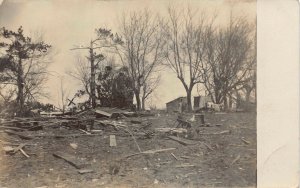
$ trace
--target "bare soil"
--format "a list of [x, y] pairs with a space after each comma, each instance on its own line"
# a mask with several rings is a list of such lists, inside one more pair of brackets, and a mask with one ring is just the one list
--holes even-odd
[[[165, 127], [176, 127], [177, 114], [160, 114], [160, 116], [135, 118], [133, 119], [152, 123], [144, 129], [138, 129], [145, 124], [136, 124], [130, 123], [131, 118], [117, 121], [128, 124], [128, 130], [133, 133], [137, 143], [142, 151], [154, 149], [177, 148], [173, 150], [151, 154], [140, 154], [129, 157], [125, 156], [139, 152], [137, 145], [129, 133], [123, 130], [116, 130], [112, 127], [97, 127], [103, 130], [101, 135], [95, 136], [86, 136], [59, 138], [53, 137], [37, 137], [32, 140], [26, 141], [14, 135], [9, 135], [3, 132], [0, 133], [0, 176], [0, 187], [24, 187], [102, 187], [217, 187], [256, 187], [256, 113], [213, 113], [204, 115], [206, 122], [210, 123], [210, 127], [201, 127], [196, 124], [187, 134], [179, 134], [178, 137], [184, 138], [195, 141], [195, 145], [184, 145], [167, 138], [170, 134], [155, 132], [154, 128]], [[64, 126], [53, 125], [45, 126], [43, 130], [22, 132], [28, 135], [85, 134], [77, 128], [71, 128]], [[94, 171], [90, 173], [80, 174], [76, 168], [62, 159], [52, 156], [57, 151], [64, 152], [72, 155]], [[25, 157], [20, 151], [13, 155], [5, 153], [1, 147], [6, 146], [5, 142], [16, 143], [29, 143], [34, 145], [27, 145], [23, 149], [30, 157]], [[109, 138], [112, 134], [116, 135], [117, 147], [109, 147]], [[70, 143], [77, 143], [77, 149], [71, 148]], [[192, 116], [187, 114], [186, 119]]]

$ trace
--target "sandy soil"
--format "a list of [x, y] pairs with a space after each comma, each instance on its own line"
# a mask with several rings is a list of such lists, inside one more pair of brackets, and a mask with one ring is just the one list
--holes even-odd
[[[102, 135], [98, 136], [88, 136], [61, 138], [49, 137], [41, 137], [27, 141], [5, 133], [0, 133], [0, 140], [15, 143], [27, 142], [34, 145], [25, 145], [24, 150], [31, 157], [27, 158], [19, 152], [13, 155], [4, 153], [2, 148], [5, 144], [0, 142], [0, 187], [44, 187], [166, 187], [244, 187], [256, 187], [256, 113], [228, 113], [224, 114], [205, 114], [205, 120], [210, 123], [210, 127], [200, 127], [196, 124], [185, 134], [178, 135], [197, 143], [192, 145], [183, 145], [166, 137], [170, 134], [154, 132], [154, 128], [165, 127], [176, 127], [176, 114], [163, 114], [159, 116], [138, 118], [143, 124], [130, 124], [131, 119], [121, 120], [128, 125], [128, 129], [134, 133], [137, 143], [142, 151], [153, 149], [177, 148], [173, 150], [152, 154], [141, 154], [126, 158], [125, 156], [139, 152], [138, 148], [131, 136], [124, 130], [115, 130], [111, 127], [95, 127], [103, 130]], [[22, 132], [30, 135], [53, 134], [85, 134], [75, 127], [71, 128], [64, 126], [44, 126], [44, 130]], [[58, 151], [65, 152], [72, 155], [92, 169], [93, 173], [79, 174], [77, 169], [65, 161], [52, 155]], [[117, 147], [109, 147], [109, 137], [112, 133], [116, 135]], [[78, 147], [74, 150], [69, 143], [76, 143]], [[139, 129], [146, 123], [152, 124], [143, 129]], [[224, 134], [213, 134], [228, 131]], [[187, 114], [185, 118], [191, 118]], [[222, 126], [214, 126], [219, 123]], [[145, 133], [149, 136], [140, 135]]]

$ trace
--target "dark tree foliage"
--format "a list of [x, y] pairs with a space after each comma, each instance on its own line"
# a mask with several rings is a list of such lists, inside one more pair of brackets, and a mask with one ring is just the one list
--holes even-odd
[[[18, 90], [16, 99], [18, 106], [19, 111], [19, 115], [22, 115], [24, 111], [25, 95], [29, 93], [30, 95], [30, 90], [26, 82], [26, 77], [31, 68], [33, 59], [37, 59], [43, 57], [47, 53], [51, 46], [47, 44], [42, 41], [34, 42], [31, 38], [24, 35], [22, 25], [16, 32], [7, 29], [3, 27], [0, 31], [0, 48], [1, 52], [4, 52], [4, 55], [0, 56], [0, 66], [1, 82], [8, 82], [13, 85], [16, 85]], [[34, 82], [32, 83], [39, 84], [38, 82]], [[27, 65], [27, 69], [25, 68]]]
[[132, 108], [133, 104], [133, 99], [134, 95], [132, 87], [132, 81], [129, 76], [128, 73], [128, 68], [126, 67], [121, 67], [121, 68], [117, 70], [112, 70], [114, 69], [110, 66], [106, 66], [104, 71], [99, 73], [98, 82], [99, 83], [97, 86], [98, 98], [100, 101], [100, 105], [102, 106], [109, 107], [128, 108]]

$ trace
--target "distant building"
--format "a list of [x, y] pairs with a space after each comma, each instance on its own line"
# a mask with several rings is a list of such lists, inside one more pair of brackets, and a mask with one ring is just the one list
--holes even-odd
[[167, 112], [175, 112], [186, 111], [187, 109], [187, 97], [179, 97], [167, 103], [166, 104]]
[[195, 96], [194, 99], [194, 104], [193, 108], [195, 112], [196, 111], [202, 109], [207, 108], [207, 104], [208, 102], [212, 102], [212, 100], [210, 96]]
[[[187, 111], [187, 97], [179, 97], [167, 103], [166, 104], [167, 112], [180, 112], [181, 109], [183, 111], [181, 112]], [[195, 111], [206, 108], [208, 102], [212, 102], [211, 97], [209, 96], [194, 96], [192, 99], [192, 109]], [[181, 105], [180, 105], [180, 101], [181, 103]]]

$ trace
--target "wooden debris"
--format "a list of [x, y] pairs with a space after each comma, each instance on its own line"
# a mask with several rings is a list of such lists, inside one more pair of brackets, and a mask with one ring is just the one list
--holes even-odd
[[171, 154], [176, 160], [180, 160], [172, 153]]
[[21, 148], [20, 150], [22, 154], [28, 158], [31, 156], [27, 155], [25, 151]]
[[96, 133], [102, 133], [104, 131], [100, 130], [94, 130], [96, 129], [92, 130], [91, 131], [91, 132]]
[[195, 165], [187, 164], [180, 164], [182, 165], [177, 165], [174, 167], [178, 168], [191, 167], [195, 167]]
[[137, 153], [132, 154], [125, 157], [126, 158], [137, 155], [144, 154], [154, 154], [159, 152], [163, 152], [177, 149], [175, 148], [164, 148], [166, 149], [151, 150], [149, 150]]
[[110, 118], [111, 116], [111, 114], [101, 110], [95, 110], [96, 115], [99, 117], [99, 116], [104, 117]]
[[33, 137], [25, 135], [21, 133], [19, 133], [14, 131], [7, 130], [3, 131], [8, 134], [16, 135], [23, 139], [27, 139], [28, 140], [33, 139]]
[[154, 154], [160, 152], [168, 151], [177, 149], [175, 148], [168, 148], [164, 149], [152, 150], [148, 150], [140, 153], [147, 154]]
[[110, 135], [110, 147], [116, 147], [117, 146], [116, 139], [115, 135]]
[[77, 158], [76, 157], [66, 153], [62, 152], [56, 152], [52, 155], [58, 158], [64, 159], [67, 162], [76, 168], [79, 169], [83, 168], [86, 165], [81, 162], [82, 161], [77, 160]]
[[134, 141], [139, 151], [140, 153], [141, 151], [141, 150], [132, 132], [125, 128], [122, 128], [122, 129], [130, 134]]
[[181, 128], [155, 128], [155, 131], [159, 132], [168, 133], [187, 133], [187, 129]]
[[240, 139], [244, 142], [244, 143], [248, 145], [252, 143], [251, 142], [246, 140], [243, 138]]
[[77, 149], [78, 147], [79, 146], [75, 143], [70, 143], [70, 145], [73, 149]]
[[177, 119], [178, 123], [178, 127], [179, 126], [187, 128], [191, 128], [192, 127], [191, 123], [183, 119], [179, 118]]
[[201, 124], [205, 124], [204, 115], [202, 114], [196, 114], [195, 116], [195, 120], [196, 122], [200, 122]]
[[180, 156], [181, 158], [186, 159], [190, 159], [190, 157], [186, 156]]
[[224, 131], [213, 133], [199, 133], [199, 135], [218, 135], [230, 133], [230, 130], [226, 130]]
[[25, 131], [26, 129], [16, 127], [4, 126], [0, 126], [1, 129], [5, 129], [19, 131]]
[[12, 153], [14, 150], [14, 148], [10, 146], [4, 146], [3, 149], [6, 153]]
[[209, 145], [205, 143], [203, 143], [209, 150], [213, 151], [213, 148]]
[[26, 144], [27, 143], [23, 143], [18, 146], [19, 147], [14, 148], [14, 152], [12, 153], [15, 153], [23, 148]]
[[100, 136], [103, 134], [68, 134], [66, 135], [36, 135], [33, 137], [53, 137], [58, 138], [73, 137], [88, 136]]
[[184, 139], [179, 137], [173, 136], [168, 136], [168, 138], [178, 142], [184, 145], [193, 145], [197, 143], [198, 142], [195, 142], [191, 140]]
[[230, 165], [231, 165], [231, 166], [235, 163], [240, 159], [240, 155], [238, 155], [232, 162]]
[[134, 124], [141, 124], [143, 122], [136, 120], [131, 120], [130, 122]]
[[78, 170], [78, 173], [82, 174], [94, 172], [92, 169], [82, 169]]
[[80, 131], [86, 133], [87, 134], [91, 134], [91, 133], [86, 131], [82, 129], [79, 129]]

